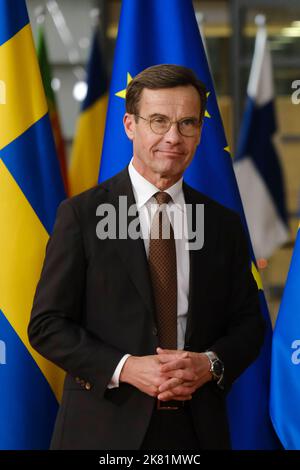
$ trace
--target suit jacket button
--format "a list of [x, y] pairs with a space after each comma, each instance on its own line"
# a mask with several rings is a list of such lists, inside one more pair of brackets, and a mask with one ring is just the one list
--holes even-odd
[[86, 390], [90, 390], [91, 388], [91, 384], [88, 382], [86, 382], [85, 387]]
[[153, 327], [152, 331], [153, 335], [157, 336], [158, 335], [158, 331], [156, 327]]

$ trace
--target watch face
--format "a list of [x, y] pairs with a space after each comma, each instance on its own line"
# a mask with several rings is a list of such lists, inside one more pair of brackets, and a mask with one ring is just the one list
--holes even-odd
[[213, 364], [213, 373], [218, 377], [220, 377], [222, 375], [223, 371], [223, 363], [219, 360], [217, 359]]

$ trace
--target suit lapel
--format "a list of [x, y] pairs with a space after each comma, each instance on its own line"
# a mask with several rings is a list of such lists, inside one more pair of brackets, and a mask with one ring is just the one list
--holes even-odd
[[[127, 269], [128, 273], [141, 297], [151, 314], [154, 315], [154, 307], [151, 281], [147, 258], [145, 249], [143, 239], [140, 237], [135, 240], [127, 236], [127, 238], [114, 240], [116, 248]], [[122, 172], [121, 176], [113, 188], [110, 189], [110, 194], [117, 213], [117, 234], [119, 229], [119, 196], [126, 196], [127, 200], [127, 209], [136, 203], [134, 196], [130, 179], [127, 168]], [[127, 228], [132, 221], [138, 217], [138, 211], [135, 216], [128, 216], [127, 224]], [[125, 216], [123, 212], [121, 216]]]
[[[213, 235], [210, 231], [211, 223], [209, 219], [209, 213], [206, 200], [201, 198], [201, 194], [195, 191], [184, 183], [183, 184], [183, 189], [186, 204], [190, 204], [192, 208], [192, 220], [188, 219], [188, 227], [189, 239], [192, 239], [192, 235], [195, 231], [196, 205], [199, 204], [204, 204], [204, 229], [205, 233], [204, 238], [204, 247], [198, 250], [189, 250], [190, 260], [189, 295], [187, 322], [185, 337], [185, 349], [190, 349], [192, 342], [193, 332], [196, 331], [195, 322], [199, 322], [202, 314], [205, 314], [205, 296], [206, 288], [210, 266], [209, 261], [209, 253], [211, 249], [211, 244], [214, 244]], [[196, 300], [196, 295], [199, 291], [199, 288], [203, 294], [200, 297], [203, 301], [199, 304], [199, 294]], [[208, 243], [210, 247], [208, 250]]]

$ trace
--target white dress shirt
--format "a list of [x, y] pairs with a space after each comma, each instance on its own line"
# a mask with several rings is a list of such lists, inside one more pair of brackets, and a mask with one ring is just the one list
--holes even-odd
[[[177, 349], [183, 349], [185, 336], [188, 307], [190, 264], [189, 257], [189, 251], [187, 248], [187, 237], [185, 228], [187, 222], [185, 208], [185, 202], [182, 187], [182, 178], [172, 186], [165, 190], [171, 197], [172, 199], [167, 206], [167, 211], [173, 228], [176, 248], [177, 274]], [[135, 169], [131, 159], [128, 170], [139, 215], [141, 230], [147, 256], [149, 255], [149, 244], [151, 223], [155, 212], [159, 206], [153, 195], [160, 190], [146, 179]], [[108, 388], [119, 387], [119, 375], [126, 360], [130, 355], [124, 355], [116, 368], [108, 387]]]

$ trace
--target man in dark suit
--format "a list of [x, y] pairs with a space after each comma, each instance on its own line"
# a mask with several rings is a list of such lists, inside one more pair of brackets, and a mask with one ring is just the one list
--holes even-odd
[[[264, 337], [264, 326], [259, 307], [257, 288], [251, 273], [246, 239], [238, 215], [182, 183], [182, 174], [191, 161], [199, 142], [206, 101], [205, 88], [189, 69], [173, 65], [159, 65], [145, 70], [135, 77], [127, 89], [124, 125], [126, 134], [133, 143], [133, 157], [127, 169], [104, 183], [62, 203], [58, 211], [55, 227], [47, 248], [46, 258], [34, 301], [29, 329], [30, 342], [35, 349], [67, 372], [62, 399], [52, 441], [53, 449], [230, 449], [225, 397], [232, 383], [257, 356]], [[136, 213], [129, 211], [128, 221], [119, 197], [126, 198], [128, 208], [135, 204]], [[203, 246], [192, 245], [191, 234], [204, 240]], [[183, 220], [188, 231], [181, 234], [176, 220]], [[204, 222], [199, 223], [199, 207], [204, 207]], [[117, 218], [109, 219], [107, 215], [112, 207]], [[124, 218], [129, 231], [124, 237]], [[134, 236], [132, 227], [137, 227], [139, 236]], [[168, 236], [163, 236], [164, 227], [169, 230]]]

